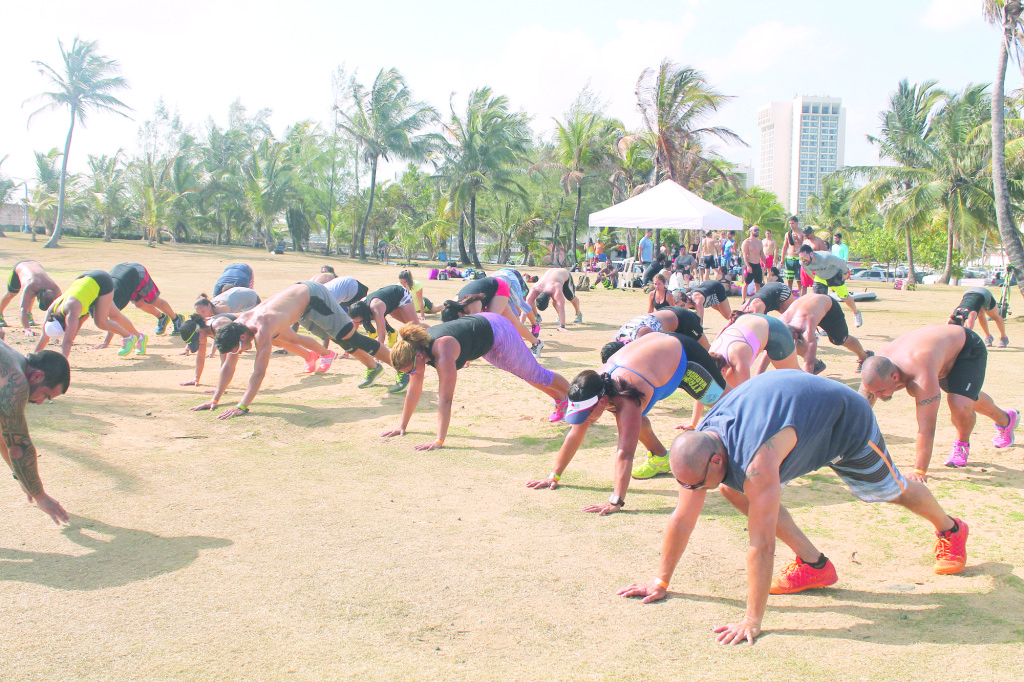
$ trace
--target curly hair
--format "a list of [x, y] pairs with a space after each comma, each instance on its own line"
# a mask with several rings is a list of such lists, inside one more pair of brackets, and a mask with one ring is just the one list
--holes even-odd
[[397, 369], [414, 365], [417, 351], [429, 351], [432, 341], [427, 329], [415, 322], [403, 324], [397, 331], [399, 338], [391, 349], [391, 365]]

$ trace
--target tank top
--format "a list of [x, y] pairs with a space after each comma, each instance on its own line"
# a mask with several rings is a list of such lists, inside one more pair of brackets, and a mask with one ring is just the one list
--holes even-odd
[[699, 316], [694, 312], [682, 307], [672, 306], [665, 309], [675, 314], [676, 318], [676, 326], [675, 333], [698, 340], [704, 335], [703, 327]]
[[[456, 360], [456, 368], [461, 369], [467, 362], [478, 359], [488, 353], [494, 345], [493, 331], [490, 323], [485, 317], [477, 315], [466, 315], [455, 320], [430, 327], [427, 331], [431, 339], [431, 349], [437, 339], [445, 337], [452, 337], [460, 344], [459, 356]], [[430, 349], [425, 352], [431, 359], [426, 363], [434, 367], [434, 357]]]
[[481, 279], [472, 281], [461, 289], [458, 294], [457, 299], [461, 300], [465, 297], [475, 294], [485, 294], [485, 298], [481, 302], [484, 308], [487, 308], [491, 301], [497, 293], [499, 287], [499, 283], [497, 279], [489, 276]]
[[99, 296], [100, 287], [97, 281], [91, 277], [92, 273], [97, 271], [91, 271], [76, 278], [66, 292], [55, 301], [53, 310], [63, 321], [68, 313], [67, 304], [71, 298], [77, 299], [82, 305], [81, 319], [89, 314], [89, 309]]
[[665, 299], [659, 303], [657, 299], [657, 290], [655, 293], [653, 302], [653, 306], [655, 310], [659, 310], [671, 307], [669, 300], [669, 294], [667, 290], [665, 292]]
[[386, 309], [385, 314], [389, 314], [400, 307], [402, 299], [407, 295], [406, 289], [400, 285], [387, 285], [370, 294], [366, 298], [366, 302], [369, 303], [373, 300], [380, 300], [385, 303]]

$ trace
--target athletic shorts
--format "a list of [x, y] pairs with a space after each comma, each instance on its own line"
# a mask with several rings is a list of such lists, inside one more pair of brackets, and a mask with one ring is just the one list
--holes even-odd
[[[708, 406], [714, 405], [723, 394], [726, 388], [726, 383], [716, 362], [710, 355], [708, 351], [695, 340], [674, 332], [667, 332], [667, 334], [676, 338], [681, 343], [686, 362], [686, 367], [677, 386], [691, 397]], [[653, 405], [654, 401], [648, 407]]]
[[794, 280], [796, 279], [801, 268], [800, 262], [798, 258], [789, 258], [787, 257], [784, 264], [785, 268], [785, 278], [788, 280]]
[[947, 376], [939, 380], [940, 388], [948, 393], [964, 396], [974, 401], [978, 400], [985, 377], [987, 365], [987, 349], [981, 337], [973, 331], [965, 329], [966, 337], [964, 345]]
[[764, 349], [770, 360], [779, 361], [786, 359], [795, 352], [795, 341], [787, 325], [778, 318], [755, 313], [754, 314], [767, 321], [769, 328], [768, 338]]
[[816, 275], [813, 276], [814, 283], [813, 292], [820, 294], [828, 294], [829, 289], [835, 292], [840, 299], [845, 299], [850, 295], [843, 275], [840, 273], [826, 280]]
[[860, 453], [832, 462], [829, 466], [846, 484], [854, 496], [867, 503], [884, 502], [892, 502], [902, 494], [907, 485], [907, 481], [895, 466], [888, 452], [881, 432], [876, 422], [869, 443]]
[[124, 263], [116, 265], [109, 273], [114, 283], [114, 303], [118, 310], [123, 310], [129, 302], [141, 301], [151, 304], [159, 297], [160, 291], [153, 281], [145, 267], [137, 263]]
[[23, 260], [16, 262], [12, 268], [7, 285], [7, 291], [10, 293], [16, 293], [20, 292], [22, 286], [17, 271], [17, 267], [23, 263], [30, 262], [26, 260]]
[[[993, 310], [996, 305], [995, 297], [989, 296], [984, 296], [983, 294], [972, 292], [966, 292], [963, 297], [957, 309], [965, 308], [970, 312], [980, 313], [982, 309]], [[992, 305], [985, 305], [990, 302]]]
[[532, 308], [526, 303], [525, 296], [529, 289], [519, 272], [513, 269], [506, 268], [495, 272], [492, 276], [507, 283], [509, 288], [509, 303], [515, 315], [532, 312]]
[[495, 367], [512, 374], [530, 383], [547, 387], [553, 382], [554, 373], [540, 365], [511, 322], [502, 315], [494, 313], [480, 313], [490, 323], [494, 341], [490, 350], [482, 358]]
[[[572, 277], [571, 272], [569, 277], [563, 285], [562, 292], [565, 297], [566, 301], [571, 301], [576, 298], [575, 287]], [[500, 295], [500, 289], [499, 292]]]
[[744, 278], [744, 282], [747, 284], [755, 283], [759, 285], [764, 285], [763, 271], [760, 263], [754, 264], [747, 262], [747, 272]]
[[765, 267], [764, 265], [766, 271], [770, 271], [774, 264], [774, 254], [766, 256], [765, 261]]
[[840, 303], [834, 299], [831, 299], [831, 305], [829, 310], [818, 324], [818, 327], [825, 331], [828, 336], [829, 340], [833, 345], [840, 346], [849, 338], [849, 331], [847, 322]]
[[309, 291], [310, 301], [305, 312], [299, 319], [299, 323], [315, 336], [331, 338], [348, 352], [363, 350], [372, 356], [378, 352], [381, 344], [377, 341], [364, 336], [356, 332], [346, 339], [344, 337], [354, 330], [354, 324], [324, 285], [309, 281], [303, 281]]
[[226, 289], [233, 287], [237, 287], [252, 288], [254, 277], [252, 268], [248, 265], [244, 263], [235, 263], [226, 267], [223, 273], [214, 286], [213, 295], [216, 296]]
[[716, 268], [716, 261], [714, 256], [704, 256], [702, 260], [703, 266], [706, 269], [711, 270]]
[[806, 288], [813, 286], [814, 280], [812, 275], [805, 269], [801, 265], [800, 272], [800, 277], [801, 285]]
[[694, 289], [692, 293], [701, 293], [705, 295], [704, 307], [714, 307], [727, 300], [727, 291], [723, 283], [717, 282], [718, 286], [713, 286], [709, 293], [699, 289]]

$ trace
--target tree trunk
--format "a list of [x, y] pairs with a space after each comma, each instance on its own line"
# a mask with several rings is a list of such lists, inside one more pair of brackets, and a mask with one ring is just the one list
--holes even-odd
[[475, 268], [482, 268], [477, 252], [475, 240], [476, 236], [475, 211], [476, 197], [474, 192], [470, 199], [470, 216], [469, 239], [469, 253]]
[[947, 223], [947, 251], [945, 265], [939, 281], [944, 284], [949, 284], [952, 274], [952, 264], [954, 237], [953, 215], [951, 211]]
[[71, 122], [66, 140], [62, 162], [62, 166], [59, 190], [59, 197], [57, 221], [51, 237], [43, 248], [53, 248], [57, 246], [62, 234], [62, 227], [64, 215], [67, 167], [69, 153], [75, 121], [75, 113], [72, 109], [71, 116]]
[[574, 264], [576, 263], [577, 242], [578, 228], [578, 220], [582, 199], [582, 178], [577, 186], [577, 196], [573, 219], [572, 239], [570, 247], [571, 256], [570, 257], [570, 262]]
[[367, 261], [365, 250], [365, 235], [369, 218], [372, 211], [375, 193], [375, 180], [378, 161], [378, 157], [374, 155], [371, 168], [371, 181], [369, 202], [367, 210], [362, 223], [359, 238], [359, 260], [363, 262]]
[[112, 242], [113, 223], [109, 221], [105, 221], [104, 228], [104, 233], [103, 242]]
[[909, 227], [905, 229], [906, 247], [908, 262], [908, 281], [912, 284], [917, 282], [914, 263], [913, 246]]
[[554, 219], [554, 228], [552, 238], [550, 261], [549, 265], [555, 265], [556, 257], [559, 243], [558, 241], [560, 230], [560, 216], [564, 203], [564, 196], [560, 198], [559, 206]]
[[[1017, 3], [1006, 3], [1003, 8], [1003, 32], [997, 65], [997, 77], [994, 84], [992, 99], [992, 165], [993, 185], [997, 222], [1004, 251], [1017, 272], [1024, 272], [1024, 248], [1016, 225], [1012, 216], [1006, 172], [1004, 98], [1005, 78], [1010, 47], [1015, 38], [1014, 29], [1021, 12], [1021, 5]], [[1018, 286], [1024, 295], [1024, 278], [1018, 276]]]
[[463, 266], [467, 266], [471, 264], [466, 248], [465, 241], [465, 213], [460, 209], [459, 223], [458, 244], [459, 248], [460, 262]]

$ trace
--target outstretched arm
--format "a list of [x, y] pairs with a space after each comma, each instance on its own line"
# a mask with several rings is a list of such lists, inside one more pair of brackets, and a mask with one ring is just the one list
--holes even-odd
[[[642, 415], [641, 407], [630, 401], [617, 408], [615, 417], [619, 435], [615, 463], [615, 476], [612, 493], [623, 499], [628, 491], [633, 461], [642, 425], [646, 417]], [[582, 509], [586, 512], [592, 512], [604, 515], [620, 511], [623, 507], [607, 503], [589, 505]]]
[[923, 472], [927, 472], [932, 454], [941, 394], [937, 380], [930, 377], [920, 384], [910, 383], [907, 387], [908, 393], [915, 399], [918, 430], [916, 441], [916, 452], [914, 472], [906, 477], [924, 483], [927, 477]]
[[423, 386], [426, 364], [422, 358], [417, 357], [415, 368], [410, 377], [410, 382], [406, 392], [399, 428], [383, 432], [381, 437], [390, 437], [398, 435], [405, 435], [408, 425], [421, 397]]
[[559, 485], [560, 478], [566, 469], [582, 443], [589, 427], [588, 423], [584, 423], [571, 426], [556, 457], [551, 474], [548, 478], [539, 480], [532, 480], [527, 483], [527, 487], [535, 489], [556, 489]]

